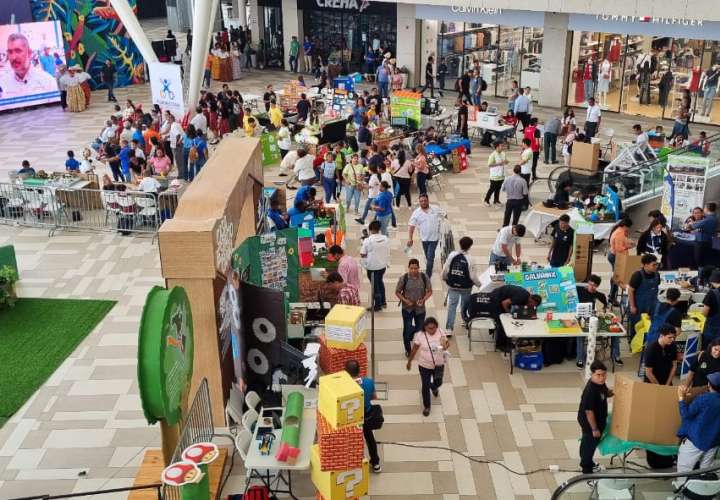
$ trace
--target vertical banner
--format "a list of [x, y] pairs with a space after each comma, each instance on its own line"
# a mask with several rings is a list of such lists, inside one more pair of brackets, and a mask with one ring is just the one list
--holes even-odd
[[260, 140], [261, 140], [262, 154], [262, 165], [265, 166], [277, 164], [281, 161], [281, 155], [277, 140], [277, 134], [273, 132], [262, 133]]
[[665, 188], [661, 208], [662, 212], [671, 222], [671, 228], [676, 229], [682, 227], [685, 221], [692, 213], [692, 209], [697, 206], [702, 207], [704, 202], [707, 169], [710, 165], [710, 158], [689, 154], [668, 156], [667, 167], [668, 174], [673, 182], [665, 182]]
[[181, 69], [179, 65], [168, 63], [161, 63], [157, 62], [148, 64], [149, 66], [152, 100], [153, 104], [159, 105], [163, 110], [167, 110], [177, 117], [182, 117], [185, 111], [183, 99], [183, 90], [181, 73]]

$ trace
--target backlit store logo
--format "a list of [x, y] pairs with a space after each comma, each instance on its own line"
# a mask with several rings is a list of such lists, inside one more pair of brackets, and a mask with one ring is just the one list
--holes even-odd
[[608, 21], [628, 23], [643, 23], [654, 24], [677, 25], [699, 27], [703, 27], [703, 20], [692, 19], [671, 17], [641, 16], [629, 16], [607, 15], [596, 15], [596, 19], [602, 21]]
[[466, 5], [451, 5], [451, 12], [456, 13], [468, 13], [488, 15], [502, 15], [502, 8], [493, 8], [481, 7]]
[[316, 0], [317, 7], [326, 8], [340, 9], [357, 10], [361, 13], [370, 6], [370, 0]]

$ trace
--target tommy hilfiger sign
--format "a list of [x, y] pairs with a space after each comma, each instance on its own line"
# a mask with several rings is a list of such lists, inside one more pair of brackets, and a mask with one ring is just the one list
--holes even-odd
[[630, 16], [608, 15], [595, 15], [596, 19], [602, 21], [608, 21], [630, 23], [644, 23], [653, 24], [674, 25], [703, 27], [703, 20], [682, 18], [670, 17], [642, 16]]

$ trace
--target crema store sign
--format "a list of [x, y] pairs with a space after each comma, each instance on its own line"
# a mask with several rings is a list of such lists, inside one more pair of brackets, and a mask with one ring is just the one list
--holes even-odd
[[645, 16], [594, 15], [570, 14], [569, 23], [569, 29], [576, 31], [584, 31], [638, 35], [713, 40], [720, 40], [720, 22], [678, 17]]
[[314, 0], [316, 10], [317, 9], [349, 10], [351, 10], [362, 12], [370, 6], [370, 0]]

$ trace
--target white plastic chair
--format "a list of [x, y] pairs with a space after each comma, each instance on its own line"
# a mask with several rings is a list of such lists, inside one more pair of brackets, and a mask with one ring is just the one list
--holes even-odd
[[243, 415], [241, 419], [242, 426], [247, 430], [251, 432], [253, 431], [253, 428], [259, 417], [259, 415], [257, 411], [251, 408], [246, 411]]
[[245, 462], [252, 440], [252, 434], [248, 429], [244, 429], [239, 432], [235, 438], [235, 445], [238, 452], [243, 460]]
[[[243, 403], [242, 392], [235, 386], [230, 389], [229, 399], [226, 408], [225, 407], [226, 421], [227, 425], [232, 429], [237, 425], [242, 424], [243, 410]], [[236, 425], [231, 425], [231, 421], [235, 424]]]
[[245, 396], [245, 404], [251, 409], [257, 410], [258, 406], [261, 402], [260, 396], [254, 391], [249, 391]]
[[674, 499], [682, 499], [687, 497], [683, 493], [687, 491], [696, 495], [701, 495], [708, 498], [713, 497], [717, 498], [717, 495], [720, 494], [720, 480], [710, 480], [690, 479], [684, 484], [675, 496]]

